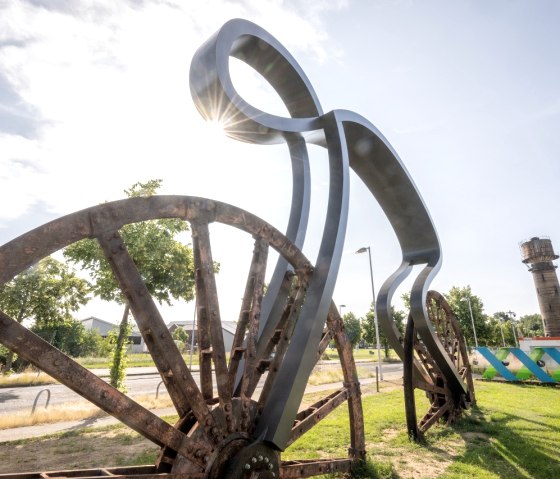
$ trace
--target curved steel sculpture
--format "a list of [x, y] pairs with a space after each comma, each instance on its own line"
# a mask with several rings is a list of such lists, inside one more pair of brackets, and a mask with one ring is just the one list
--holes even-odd
[[[265, 144], [289, 141], [295, 135], [328, 149], [330, 181], [329, 204], [321, 251], [315, 265], [326, 273], [316, 281], [324, 282], [325, 288], [311, 293], [315, 296], [325, 292], [329, 298], [317, 298], [318, 303], [309, 303], [307, 320], [312, 323], [314, 317], [325, 317], [326, 302], [330, 300], [339, 263], [347, 217], [348, 199], [348, 166], [358, 175], [382, 207], [396, 234], [402, 250], [402, 263], [381, 287], [376, 303], [376, 313], [390, 343], [400, 357], [405, 358], [402, 339], [391, 318], [391, 302], [395, 291], [416, 265], [426, 265], [416, 279], [410, 292], [411, 316], [415, 328], [445, 378], [451, 394], [458, 404], [468, 392], [468, 387], [436, 335], [425, 306], [427, 291], [441, 264], [441, 249], [436, 231], [427, 209], [413, 181], [394, 149], [374, 125], [356, 113], [338, 109], [324, 115], [309, 81], [297, 63], [275, 38], [256, 25], [242, 20], [232, 20], [226, 24], [197, 51], [191, 66], [191, 92], [198, 109], [205, 118], [220, 121], [229, 136], [248, 142]], [[259, 110], [245, 101], [235, 89], [229, 71], [229, 56], [240, 59], [258, 71], [276, 90], [293, 118], [278, 117]], [[265, 438], [281, 448], [282, 442], [281, 424], [293, 415], [287, 399], [282, 413], [268, 424]], [[310, 371], [304, 360], [299, 368], [290, 368], [284, 380], [293, 385], [294, 394], [300, 395], [299, 381], [305, 381]], [[423, 365], [414, 357], [406, 367], [413, 368], [415, 376], [428, 385], [431, 381]], [[309, 341], [316, 340], [316, 334], [305, 338]]]
[[[155, 466], [72, 471], [72, 477], [94, 477], [101, 472], [127, 477], [146, 478], [161, 474], [184, 478], [296, 478], [348, 470], [366, 454], [359, 386], [352, 351], [332, 299], [346, 231], [349, 191], [349, 172], [352, 167], [378, 201], [397, 234], [403, 256], [402, 265], [385, 281], [376, 301], [376, 311], [390, 343], [401, 357], [405, 356], [402, 340], [391, 319], [390, 306], [394, 291], [415, 265], [426, 265], [413, 284], [411, 295], [411, 322], [441, 374], [454, 405], [469, 389], [435, 331], [425, 306], [427, 288], [440, 265], [441, 251], [435, 228], [414, 183], [391, 145], [372, 124], [358, 114], [341, 109], [324, 114], [312, 86], [299, 65], [277, 40], [254, 23], [233, 19], [202, 45], [193, 58], [190, 75], [191, 94], [198, 109], [205, 118], [221, 121], [228, 136], [247, 142], [263, 144], [286, 142], [290, 153], [294, 183], [290, 216], [285, 236], [252, 214], [226, 204], [200, 198], [174, 197], [135, 198], [94, 207], [54, 221], [0, 247], [0, 285], [6, 282], [40, 259], [83, 238], [96, 238], [110, 263], [180, 418], [176, 425], [170, 426], [90, 373], [0, 311], [0, 341], [162, 448]], [[125, 224], [159, 218], [180, 218], [191, 223], [195, 264], [200, 354], [200, 386], [181, 357], [118, 231]], [[241, 229], [255, 237], [254, 251], [229, 363], [225, 354], [208, 225], [218, 221]], [[349, 407], [351, 447], [347, 458], [305, 461], [281, 461], [280, 452], [345, 401]], [[313, 266], [301, 253], [309, 216], [310, 188], [307, 142], [327, 148], [330, 179], [327, 213], [318, 255]], [[275, 89], [291, 114], [290, 119], [268, 114], [247, 103], [235, 90], [229, 71], [229, 57], [238, 58], [257, 70]], [[300, 410], [309, 375], [331, 339], [337, 344], [344, 376], [343, 388]], [[265, 296], [262, 289], [269, 246], [281, 253]], [[409, 356], [408, 372], [428, 384], [431, 380], [422, 362]], [[51, 472], [47, 477], [64, 477], [66, 471]]]

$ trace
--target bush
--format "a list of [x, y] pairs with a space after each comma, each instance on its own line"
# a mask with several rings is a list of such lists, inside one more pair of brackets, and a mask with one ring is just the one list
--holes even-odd
[[33, 332], [66, 354], [73, 357], [94, 356], [98, 356], [105, 353], [107, 349], [101, 336], [97, 331], [86, 331], [82, 323], [72, 319], [66, 321], [54, 324], [46, 324], [36, 325], [31, 328]]

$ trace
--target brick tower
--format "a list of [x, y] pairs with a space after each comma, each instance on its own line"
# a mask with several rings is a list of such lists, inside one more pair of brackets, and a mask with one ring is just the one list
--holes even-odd
[[560, 287], [556, 271], [556, 267], [552, 262], [560, 257], [555, 254], [550, 238], [544, 237], [534, 237], [529, 240], [522, 242], [520, 245], [522, 256], [522, 262], [526, 264], [533, 276], [544, 326], [544, 332], [546, 337], [560, 337]]

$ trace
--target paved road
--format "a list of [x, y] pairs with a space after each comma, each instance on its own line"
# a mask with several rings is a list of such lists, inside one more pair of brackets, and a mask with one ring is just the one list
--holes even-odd
[[[51, 392], [50, 405], [54, 405], [84, 400], [80, 395], [60, 384], [38, 386], [7, 388], [0, 389], [0, 415], [13, 414], [14, 412], [31, 408], [39, 392], [47, 388]], [[127, 378], [128, 395], [132, 396], [151, 395], [155, 396], [161, 378], [154, 368], [130, 368]], [[383, 364], [384, 375], [395, 377], [402, 375], [402, 363]], [[370, 375], [376, 363], [371, 361], [357, 362], [358, 372], [367, 371]], [[339, 366], [337, 362], [324, 361], [318, 367], [323, 368], [334, 368]], [[108, 376], [108, 370], [93, 370], [98, 376]], [[47, 393], [43, 393], [38, 403], [39, 407], [45, 404]], [[195, 382], [199, 382], [199, 373], [194, 370], [193, 375]], [[167, 392], [162, 384], [159, 389], [161, 394]]]

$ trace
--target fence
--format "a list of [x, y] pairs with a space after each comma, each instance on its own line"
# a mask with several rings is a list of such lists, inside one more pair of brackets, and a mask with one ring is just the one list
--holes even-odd
[[560, 347], [537, 347], [531, 350], [528, 354], [517, 347], [506, 347], [500, 348], [494, 351], [487, 347], [479, 347], [475, 349], [489, 364], [482, 374], [483, 379], [493, 379], [498, 375], [508, 381], [517, 381], [536, 380], [543, 383], [556, 384], [560, 383]]

